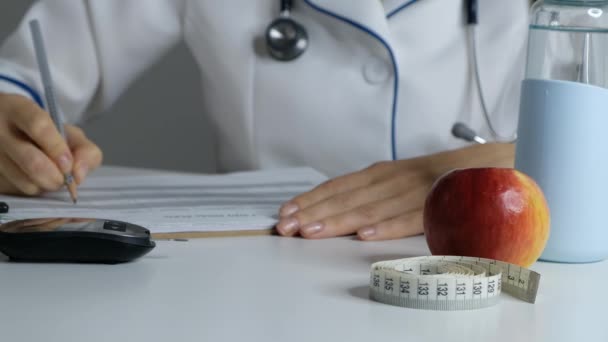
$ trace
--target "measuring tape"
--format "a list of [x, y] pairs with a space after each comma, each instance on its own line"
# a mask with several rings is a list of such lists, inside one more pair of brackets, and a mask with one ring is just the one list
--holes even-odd
[[394, 260], [375, 263], [371, 266], [370, 289], [370, 298], [378, 302], [410, 308], [434, 310], [469, 310], [487, 307], [497, 303], [501, 290], [527, 302], [534, 303], [538, 289], [540, 278], [540, 274], [516, 265], [490, 259], [452, 256], [427, 256]]

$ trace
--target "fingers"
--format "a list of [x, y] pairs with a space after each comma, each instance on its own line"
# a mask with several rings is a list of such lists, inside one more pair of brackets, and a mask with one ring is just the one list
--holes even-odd
[[[400, 178], [391, 178], [381, 182], [342, 193], [327, 198], [319, 202], [310, 205], [292, 215], [293, 217], [297, 218], [301, 225], [332, 215], [336, 215], [340, 213], [349, 211], [365, 204], [376, 204], [374, 202], [394, 196], [400, 193], [407, 184], [403, 184], [406, 179]], [[405, 202], [402, 210], [406, 209], [407, 202]], [[365, 206], [356, 210], [365, 209]]]
[[[26, 179], [34, 183], [26, 187], [20, 183], [19, 187], [23, 189], [30, 189], [35, 186], [45, 191], [53, 191], [59, 189], [63, 183], [63, 175], [55, 163], [36, 146], [18, 136], [5, 135], [1, 134], [0, 143], [4, 148], [4, 161], [5, 177], [11, 181], [14, 177], [15, 181], [19, 182]], [[32, 195], [33, 191], [23, 191], [28, 195]], [[16, 165], [19, 171], [15, 169]], [[39, 193], [39, 190], [34, 192]], [[16, 174], [21, 173], [21, 175]]]
[[27, 179], [17, 179], [16, 177], [4, 176], [6, 165], [4, 162], [0, 161], [0, 193], [8, 195], [21, 195], [25, 194], [31, 196], [36, 195], [40, 192], [39, 188], [34, 185], [31, 180]]
[[397, 239], [422, 234], [423, 232], [423, 221], [422, 208], [414, 211], [374, 225], [360, 229], [356, 233], [361, 240], [370, 241]]
[[18, 95], [0, 94], [0, 192], [33, 195], [39, 194], [43, 191], [54, 191], [61, 187], [63, 182], [63, 174], [71, 169], [72, 159], [69, 149], [58, 131], [49, 115], [30, 100]]
[[89, 172], [100, 165], [102, 158], [101, 150], [87, 138], [82, 131], [74, 126], [66, 125], [66, 138], [62, 137], [49, 114], [40, 108], [30, 100], [16, 95], [0, 94], [0, 192], [33, 195], [46, 191], [55, 191], [62, 187], [65, 173], [73, 173], [77, 183], [81, 183]]
[[101, 165], [103, 158], [103, 154], [99, 147], [89, 140], [81, 129], [75, 126], [66, 125], [66, 133], [69, 146], [74, 156], [74, 160], [73, 175], [77, 184], [81, 184], [89, 173]]
[[408, 173], [404, 171], [388, 175], [386, 179], [381, 179], [378, 183], [348, 191], [328, 198], [296, 212], [290, 216], [281, 218], [276, 228], [281, 235], [292, 236], [299, 232], [305, 238], [321, 238], [351, 234], [363, 228], [395, 217], [421, 207], [430, 185], [426, 177], [413, 172]]
[[282, 206], [279, 213], [281, 217], [287, 217], [298, 211], [306, 208], [313, 204], [317, 203], [330, 197], [362, 187], [368, 186], [392, 171], [392, 169], [388, 162], [379, 162], [361, 171], [335, 178], [323, 183], [311, 191], [296, 197]]
[[31, 196], [39, 194], [41, 190], [15, 163], [4, 155], [0, 153], [0, 193], [14, 195], [26, 194]]
[[351, 210], [346, 211], [336, 215], [321, 218], [305, 224], [300, 229], [300, 234], [306, 238], [323, 238], [353, 234], [359, 229], [367, 227], [394, 217], [404, 212], [404, 208], [408, 205], [407, 196], [400, 196], [367, 203]]
[[[337, 236], [352, 233], [362, 225], [370, 224], [382, 219], [393, 217], [396, 213], [409, 210], [409, 204], [410, 192], [403, 192], [402, 188], [408, 184], [400, 184], [408, 179], [396, 177], [376, 184], [337, 194], [299, 211], [287, 218], [282, 219], [277, 228], [283, 235], [292, 236], [299, 227], [303, 236], [310, 236], [315, 227], [320, 230], [319, 223], [323, 223], [324, 237], [333, 234]], [[402, 192], [401, 197], [390, 198]]]
[[[320, 239], [337, 236], [349, 235], [356, 232], [359, 239], [366, 241], [375, 241], [396, 239], [423, 234], [422, 209], [417, 209], [410, 212], [385, 220], [379, 219], [382, 215], [366, 217], [355, 211], [334, 217], [329, 218], [321, 222], [309, 225], [300, 230], [301, 235], [308, 239]], [[381, 204], [377, 204], [375, 208], [387, 209]], [[399, 209], [395, 209], [392, 213], [399, 212]], [[399, 201], [386, 200], [394, 203]], [[365, 223], [371, 223], [366, 226]]]
[[17, 114], [11, 116], [12, 122], [20, 132], [21, 132], [39, 148], [51, 160], [58, 166], [62, 174], [70, 172], [72, 168], [72, 155], [64, 139], [60, 134], [50, 115], [30, 100], [25, 99], [21, 100], [14, 100], [10, 102], [9, 112]]
[[[357, 233], [362, 240], [381, 240], [409, 236], [422, 232], [421, 213], [425, 198], [434, 180], [430, 175], [424, 163], [417, 159], [378, 163], [361, 171], [327, 182], [307, 193], [298, 196], [283, 206], [280, 220], [276, 227], [279, 234], [286, 236], [299, 234], [305, 238], [316, 239], [347, 235]], [[298, 207], [291, 212], [285, 212], [290, 204]]]

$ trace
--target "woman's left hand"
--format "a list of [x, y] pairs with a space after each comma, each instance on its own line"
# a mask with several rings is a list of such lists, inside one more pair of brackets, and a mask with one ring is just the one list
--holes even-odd
[[423, 233], [422, 214], [425, 199], [435, 180], [445, 172], [455, 168], [487, 166], [511, 166], [513, 159], [513, 146], [506, 144], [488, 144], [490, 145], [468, 147], [463, 149], [412, 159], [377, 163], [363, 170], [327, 181], [309, 192], [300, 195], [281, 206], [280, 219], [276, 230], [283, 236], [292, 236], [298, 233], [306, 238], [316, 239], [347, 235], [356, 233], [361, 240], [383, 240], [400, 238]]

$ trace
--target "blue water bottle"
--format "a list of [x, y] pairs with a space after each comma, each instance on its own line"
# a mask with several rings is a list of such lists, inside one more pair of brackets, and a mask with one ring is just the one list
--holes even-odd
[[551, 230], [548, 242], [540, 260], [576, 263], [599, 261], [608, 258], [608, 12], [608, 0], [545, 0], [536, 2], [533, 7], [530, 27], [526, 78], [523, 82], [516, 148], [515, 167], [535, 179], [543, 190], [547, 199], [551, 213]]

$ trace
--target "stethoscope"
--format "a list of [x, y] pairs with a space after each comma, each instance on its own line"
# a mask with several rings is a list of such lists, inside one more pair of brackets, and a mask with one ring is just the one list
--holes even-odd
[[[271, 57], [278, 61], [286, 62], [294, 60], [301, 56], [307, 49], [309, 45], [309, 38], [306, 29], [291, 17], [291, 12], [293, 4], [293, 0], [280, 0], [280, 15], [268, 27], [266, 31], [266, 42], [267, 48]], [[478, 0], [465, 0], [465, 8], [466, 12], [471, 60], [470, 61], [474, 68], [475, 81], [483, 115], [494, 141], [510, 143], [517, 141], [517, 134], [515, 132], [509, 136], [503, 136], [496, 130], [491, 119], [486, 103], [481, 80], [477, 52], [477, 36], [476, 29], [478, 22]], [[467, 125], [461, 122], [457, 122], [452, 127], [451, 134], [456, 137], [471, 142], [481, 144], [486, 144], [487, 140], [480, 136]]]
[[300, 24], [291, 18], [291, 13], [293, 0], [280, 0], [280, 16], [272, 22], [268, 27], [266, 31], [266, 40], [268, 51], [273, 58], [279, 61], [290, 61], [295, 59], [302, 55], [306, 50], [308, 46], [308, 35], [306, 29]]

